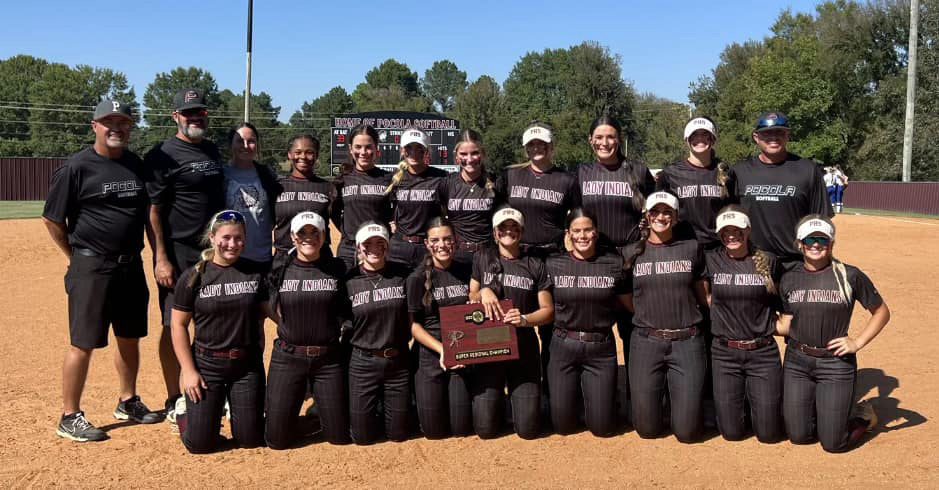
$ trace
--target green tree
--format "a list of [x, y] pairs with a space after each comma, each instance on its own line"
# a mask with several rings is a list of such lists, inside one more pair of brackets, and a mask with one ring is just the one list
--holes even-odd
[[637, 136], [634, 143], [628, 145], [628, 157], [640, 159], [653, 168], [661, 168], [666, 165], [682, 159], [688, 154], [683, 139], [683, 132], [688, 116], [689, 106], [658, 97], [651, 93], [645, 93], [638, 96], [636, 102], [636, 108], [633, 112]]
[[0, 61], [0, 155], [7, 156], [32, 156], [32, 151], [29, 144], [30, 136], [30, 126], [28, 121], [30, 113], [30, 86], [37, 80], [41, 79], [44, 71], [49, 63], [42, 59], [26, 55], [19, 55]]
[[207, 71], [194, 67], [185, 68], [178, 67], [167, 73], [157, 73], [152, 83], [148, 85], [143, 97], [143, 104], [146, 109], [143, 118], [147, 126], [138, 130], [138, 136], [131, 144], [132, 149], [144, 153], [157, 143], [166, 139], [176, 133], [177, 129], [171, 115], [174, 109], [173, 98], [177, 92], [185, 88], [195, 88], [204, 92], [210, 113], [209, 118], [208, 138], [214, 141], [223, 140], [228, 128], [227, 120], [215, 121], [213, 117], [234, 114], [223, 114], [216, 111], [220, 104], [217, 84], [213, 76]]
[[430, 101], [419, 92], [417, 72], [412, 72], [408, 66], [393, 59], [388, 59], [380, 65], [370, 70], [365, 77], [365, 82], [358, 85], [352, 95], [356, 112], [388, 110], [417, 111], [429, 111], [431, 107]]
[[432, 101], [439, 112], [444, 113], [450, 112], [453, 108], [457, 97], [467, 88], [467, 77], [466, 72], [459, 70], [456, 64], [448, 60], [434, 62], [431, 68], [425, 71], [425, 75], [421, 83], [424, 92]]

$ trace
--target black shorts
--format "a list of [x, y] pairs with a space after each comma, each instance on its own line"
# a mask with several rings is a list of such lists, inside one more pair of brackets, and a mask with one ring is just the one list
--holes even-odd
[[[183, 243], [170, 240], [166, 240], [166, 246], [168, 258], [173, 267], [174, 278], [177, 279], [181, 276], [182, 272], [196, 264], [200, 259], [202, 249]], [[174, 296], [174, 288], [165, 288], [158, 285], [158, 292], [163, 326], [169, 326], [171, 323], [172, 310], [175, 303]]]
[[101, 256], [90, 257], [74, 254], [65, 277], [65, 286], [68, 298], [70, 337], [71, 345], [88, 349], [105, 347], [108, 343], [108, 327], [113, 324], [115, 336], [126, 338], [141, 338], [147, 335], [148, 308], [149, 294], [141, 260], [137, 258], [129, 263], [121, 264]]

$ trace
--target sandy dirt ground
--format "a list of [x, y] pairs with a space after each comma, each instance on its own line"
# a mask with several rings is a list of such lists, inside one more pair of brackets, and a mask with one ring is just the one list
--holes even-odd
[[[114, 345], [95, 352], [82, 405], [91, 422], [108, 429], [109, 441], [78, 445], [53, 434], [61, 409], [61, 364], [68, 340], [64, 281], [65, 263], [39, 220], [0, 220], [0, 311], [3, 317], [0, 356], [4, 374], [0, 392], [5, 440], [0, 446], [0, 487], [200, 487], [469, 487], [605, 488], [629, 486], [656, 487], [850, 487], [939, 488], [939, 406], [939, 336], [929, 335], [939, 319], [939, 300], [933, 290], [939, 277], [939, 221], [915, 219], [842, 215], [835, 218], [839, 229], [835, 254], [870, 275], [893, 312], [893, 319], [881, 336], [859, 354], [859, 397], [872, 400], [881, 421], [862, 446], [846, 454], [828, 455], [817, 445], [759, 444], [754, 438], [728, 443], [715, 434], [699, 444], [679, 444], [672, 436], [643, 441], [632, 430], [605, 440], [583, 433], [565, 437], [552, 434], [530, 442], [511, 435], [486, 441], [473, 437], [435, 441], [416, 438], [403, 443], [382, 443], [369, 447], [331, 446], [314, 438], [291, 450], [278, 452], [267, 449], [233, 450], [202, 456], [189, 455], [166, 423], [146, 426], [115, 421], [111, 414], [117, 401], [117, 382], [112, 360]], [[160, 408], [166, 395], [157, 359], [158, 311], [151, 277], [151, 335], [142, 341], [139, 392], [151, 408]], [[856, 334], [870, 316], [858, 306], [851, 327]], [[268, 357], [274, 326], [268, 325]]]

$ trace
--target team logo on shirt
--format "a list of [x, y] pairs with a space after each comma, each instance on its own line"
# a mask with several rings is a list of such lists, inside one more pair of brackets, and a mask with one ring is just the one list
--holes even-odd
[[432, 294], [435, 300], [441, 300], [445, 298], [453, 298], [468, 295], [468, 285], [453, 285], [449, 286], [445, 286], [434, 288]]
[[427, 189], [403, 189], [397, 191], [396, 195], [397, 201], [427, 202], [431, 202], [435, 200], [435, 190]]
[[757, 201], [771, 201], [778, 202], [781, 197], [791, 197], [795, 196], [797, 188], [791, 185], [761, 185], [751, 184], [745, 186], [744, 195], [753, 197]]
[[639, 277], [654, 274], [692, 273], [692, 260], [673, 260], [671, 261], [646, 262], [635, 264], [633, 273], [634, 277]]
[[586, 181], [582, 183], [582, 195], [603, 195], [621, 197], [633, 197], [633, 191], [630, 185], [622, 181]]
[[288, 280], [284, 280], [279, 292], [289, 292], [302, 291], [306, 292], [327, 291], [338, 291], [338, 279], [326, 278], [323, 279], [316, 279], [298, 280], [294, 279]]
[[361, 185], [350, 185], [342, 187], [342, 193], [343, 197], [346, 197], [358, 195], [384, 195], [386, 186], [370, 184], [363, 184]]
[[199, 294], [199, 298], [207, 298], [221, 296], [230, 296], [246, 294], [252, 294], [257, 291], [258, 281], [240, 281], [242, 282], [215, 284], [204, 285], [200, 290]]
[[220, 165], [216, 161], [212, 160], [206, 160], [208, 161], [189, 162], [189, 166], [193, 172], [197, 172], [208, 175], [212, 175], [217, 174], [220, 169]]
[[848, 304], [842, 292], [837, 290], [811, 289], [809, 290], [795, 290], [790, 292], [787, 296], [788, 303], [819, 303], [842, 304]]
[[614, 287], [614, 278], [609, 276], [582, 276], [563, 275], [554, 277], [555, 287], [560, 288], [578, 288], [601, 289], [608, 289]]
[[490, 198], [486, 199], [465, 199], [448, 199], [448, 211], [489, 211], [492, 207], [493, 199]]
[[521, 186], [513, 185], [510, 189], [510, 197], [546, 201], [559, 204], [563, 201], [564, 194], [560, 192], [547, 189], [533, 188], [526, 186]]
[[329, 196], [323, 193], [306, 191], [285, 191], [279, 195], [276, 202], [280, 203], [294, 201], [303, 201], [323, 203], [329, 202]]
[[107, 195], [111, 193], [117, 193], [117, 197], [128, 197], [135, 196], [143, 187], [135, 180], [125, 180], [127, 181], [108, 182], [102, 184], [102, 194]]
[[682, 199], [698, 197], [703, 197], [720, 198], [722, 189], [719, 185], [701, 184], [699, 185], [690, 185], [675, 187], [675, 192], [678, 198]]
[[405, 299], [405, 286], [393, 286], [391, 287], [363, 291], [350, 296], [353, 308], [371, 302], [377, 302], [395, 299]]
[[743, 274], [717, 273], [713, 277], [713, 284], [718, 285], [751, 286], [761, 286], [765, 287], [765, 282], [762, 276], [758, 274]]

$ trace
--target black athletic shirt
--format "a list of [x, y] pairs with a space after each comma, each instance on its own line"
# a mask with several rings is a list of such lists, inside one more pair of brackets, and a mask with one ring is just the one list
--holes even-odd
[[144, 162], [152, 171], [155, 178], [146, 185], [152, 204], [161, 205], [163, 232], [166, 237], [198, 248], [206, 225], [217, 211], [222, 210], [225, 205], [224, 179], [218, 148], [212, 141], [204, 140], [197, 144], [188, 143], [174, 136], [158, 144], [145, 155]]
[[[777, 295], [768, 292], [763, 279], [757, 272], [752, 256], [738, 259], [729, 256], [723, 247], [704, 252], [711, 292], [710, 316], [712, 335], [731, 340], [747, 340], [773, 335], [777, 316], [775, 310], [780, 307]], [[767, 253], [770, 275], [778, 286], [780, 270], [775, 259]]]
[[492, 241], [492, 226], [491, 221], [493, 213], [494, 197], [494, 192], [485, 190], [486, 178], [485, 174], [481, 175], [477, 180], [467, 183], [458, 171], [449, 175], [441, 187], [441, 201], [446, 204], [447, 217], [454, 229], [454, 233], [459, 241], [467, 243], [483, 243]]
[[195, 273], [195, 266], [186, 269], [178, 280], [174, 292], [175, 310], [192, 313], [195, 326], [194, 344], [207, 349], [218, 350], [252, 347], [258, 345], [260, 324], [262, 317], [260, 305], [268, 300], [268, 291], [265, 278], [253, 262], [240, 260], [227, 268], [208, 262], [200, 279], [193, 288], [189, 286], [191, 276]]
[[728, 193], [747, 210], [751, 223], [751, 240], [757, 248], [776, 254], [783, 261], [802, 260], [799, 251], [794, 247], [796, 223], [807, 214], [817, 213], [829, 217], [833, 215], [823, 178], [823, 167], [789, 152], [787, 159], [779, 164], [764, 164], [756, 155], [731, 167], [729, 174]]
[[391, 193], [391, 200], [394, 209], [393, 214], [397, 234], [412, 236], [425, 234], [425, 228], [428, 221], [432, 218], [441, 216], [442, 203], [440, 190], [449, 173], [436, 167], [428, 167], [421, 173], [415, 176], [406, 170], [402, 179], [393, 189]]
[[783, 302], [783, 313], [794, 315], [790, 325], [789, 338], [811, 346], [824, 348], [829, 341], [847, 335], [855, 300], [860, 302], [868, 310], [879, 307], [884, 301], [867, 275], [854, 266], [845, 264], [847, 279], [852, 288], [852, 296], [849, 301], [845, 301], [840, 291], [831, 266], [819, 271], [811, 272], [799, 265], [783, 275], [780, 284], [780, 295]]
[[628, 293], [628, 286], [623, 269], [623, 258], [618, 254], [604, 253], [585, 260], [576, 259], [571, 253], [554, 254], [547, 259], [545, 266], [554, 288], [554, 325], [559, 328], [577, 331], [596, 332], [608, 332], [615, 320], [619, 300], [618, 296]]
[[[300, 212], [311, 211], [320, 215], [328, 225], [329, 218], [330, 205], [335, 195], [335, 188], [332, 183], [316, 176], [309, 178], [298, 179], [288, 175], [279, 180], [283, 190], [277, 197], [274, 206], [275, 219], [274, 238], [274, 245], [277, 250], [284, 251], [290, 250], [293, 246], [290, 234], [290, 222]], [[331, 245], [329, 230], [327, 225], [325, 233], [324, 248]]]
[[101, 255], [138, 254], [143, 247], [144, 226], [148, 218], [149, 202], [144, 187], [149, 177], [141, 160], [132, 152], [125, 150], [119, 159], [113, 160], [99, 155], [90, 147], [75, 154], [56, 170], [51, 180], [50, 190], [44, 206], [43, 217], [53, 222], [66, 224], [69, 244], [73, 247], [87, 248]]
[[361, 349], [372, 350], [391, 348], [404, 349], [411, 338], [405, 287], [408, 269], [398, 264], [389, 262], [384, 269], [378, 272], [366, 271], [358, 267], [352, 270], [347, 276], [346, 287], [351, 305], [353, 328], [352, 345]]
[[677, 239], [665, 244], [646, 243], [645, 252], [636, 259], [630, 274], [635, 312], [633, 320], [634, 325], [644, 328], [675, 329], [691, 327], [703, 319], [694, 290], [694, 282], [705, 278], [705, 264], [701, 246], [693, 239]]
[[407, 279], [408, 310], [423, 327], [436, 338], [440, 340], [440, 328], [439, 307], [468, 304], [469, 298], [469, 283], [471, 271], [471, 265], [453, 262], [448, 270], [433, 268], [432, 273], [432, 281], [431, 302], [430, 306], [424, 306], [423, 299], [426, 290], [425, 285], [426, 278], [425, 271], [423, 267], [413, 272]]
[[487, 266], [478, 259], [482, 256], [476, 253], [476, 259], [473, 263], [472, 278], [480, 283], [480, 288], [489, 287], [500, 299], [510, 299], [521, 314], [529, 314], [539, 309], [538, 295], [539, 291], [551, 291], [553, 286], [545, 268], [545, 264], [541, 259], [523, 254], [517, 260], [499, 256], [502, 273], [497, 275], [487, 271]]
[[543, 173], [537, 172], [532, 164], [521, 167], [507, 169], [496, 182], [497, 198], [498, 203], [506, 203], [521, 212], [526, 220], [521, 243], [533, 245], [560, 244], [564, 233], [564, 219], [574, 200], [576, 191], [575, 176], [555, 166]]
[[390, 198], [385, 193], [392, 174], [384, 170], [375, 167], [365, 172], [354, 170], [342, 176], [336, 180], [337, 193], [332, 210], [332, 218], [335, 225], [340, 229], [343, 240], [354, 242], [356, 233], [361, 224], [367, 221], [374, 221], [387, 226], [391, 218]]
[[345, 268], [344, 264], [340, 259], [330, 258], [322, 258], [314, 262], [305, 262], [293, 257], [292, 262], [286, 266], [276, 294], [276, 304], [282, 320], [277, 329], [278, 338], [290, 344], [308, 346], [312, 345], [323, 346], [338, 342], [342, 321], [349, 316], [349, 299], [344, 282]]
[[[641, 209], [635, 209], [632, 200], [634, 195], [640, 195], [640, 202], [644, 202], [645, 197], [655, 190], [655, 179], [644, 163], [629, 160], [612, 168], [597, 162], [580, 165], [577, 170], [576, 198], [574, 206], [579, 206], [597, 218], [597, 226], [603, 238], [609, 243], [615, 246], [622, 246], [627, 244], [642, 215]], [[628, 184], [630, 175], [637, 184], [638, 189]], [[636, 233], [634, 240], [639, 238]]]
[[726, 204], [727, 198], [721, 198], [721, 187], [717, 182], [717, 163], [713, 162], [710, 168], [702, 168], [689, 163], [686, 159], [667, 166], [659, 174], [656, 183], [656, 190], [667, 191], [679, 198], [679, 220], [692, 226], [698, 241], [706, 248], [716, 248], [720, 243], [720, 239], [715, 230], [716, 225], [715, 221], [719, 210]]

